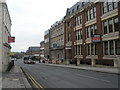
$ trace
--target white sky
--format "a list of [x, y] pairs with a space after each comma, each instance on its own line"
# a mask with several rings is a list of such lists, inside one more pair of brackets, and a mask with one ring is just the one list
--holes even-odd
[[43, 39], [44, 41], [44, 31], [48, 30], [52, 24], [56, 23], [55, 22], [60, 20], [65, 16], [67, 8], [69, 8], [73, 5], [79, 1], [80, 0], [7, 0], [7, 3], [8, 7], [12, 22], [12, 27], [11, 32], [13, 37], [14, 35], [16, 38], [16, 42], [11, 44], [12, 46], [12, 51], [25, 51], [27, 50], [29, 46], [39, 46], [39, 44]]

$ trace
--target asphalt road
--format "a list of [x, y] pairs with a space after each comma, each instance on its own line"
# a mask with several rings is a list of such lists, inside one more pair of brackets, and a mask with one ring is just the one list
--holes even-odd
[[25, 64], [24, 65], [23, 60], [18, 60], [14, 62], [16, 63], [14, 64], [21, 66], [25, 71], [29, 72], [38, 83], [45, 88], [118, 88], [118, 75], [114, 74], [105, 73], [90, 71], [83, 70], [73, 69], [63, 67], [47, 66], [49, 65], [39, 64], [33, 64], [35, 65], [29, 64]]

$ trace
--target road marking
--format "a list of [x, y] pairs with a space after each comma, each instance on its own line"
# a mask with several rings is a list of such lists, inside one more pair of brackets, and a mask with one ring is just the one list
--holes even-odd
[[34, 79], [32, 75], [27, 72], [26, 72], [22, 69], [24, 72], [28, 77], [34, 85], [34, 86], [40, 90], [40, 89], [44, 90], [44, 88]]
[[31, 77], [39, 87], [43, 90], [45, 89], [32, 77], [31, 74], [29, 74]]
[[89, 78], [97, 80], [106, 82], [110, 82], [110, 81], [102, 79], [89, 76], [78, 74], [76, 74], [80, 76]]
[[37, 89], [38, 88], [39, 88], [33, 81], [29, 75], [29, 74], [25, 72], [28, 77]]

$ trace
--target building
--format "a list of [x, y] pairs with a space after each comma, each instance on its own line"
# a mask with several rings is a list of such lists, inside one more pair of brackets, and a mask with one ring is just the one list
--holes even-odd
[[50, 30], [46, 30], [48, 31], [45, 31], [44, 40], [44, 56], [48, 61], [50, 58]]
[[0, 3], [0, 72], [3, 71], [4, 73], [7, 69], [9, 65], [10, 60], [9, 55], [11, 48], [10, 42], [9, 44], [8, 41], [8, 37], [11, 36], [11, 20], [7, 5], [5, 0], [1, 0]]
[[59, 21], [58, 21], [51, 26], [50, 31], [50, 59], [51, 59], [53, 63], [59, 63], [63, 62], [64, 58], [64, 29], [63, 20]]
[[40, 43], [40, 54], [41, 58], [45, 59], [44, 58], [44, 47], [45, 43], [46, 42], [42, 41]]
[[64, 35], [65, 39], [64, 43], [65, 51], [64, 49], [65, 55], [65, 59], [68, 65], [71, 62], [77, 62], [77, 64], [89, 64], [93, 66], [97, 65], [95, 64], [106, 65], [110, 65], [115, 67], [119, 67], [120, 65], [120, 1], [118, 2], [107, 2], [107, 0], [106, 0], [103, 2], [97, 2], [96, 1], [94, 2], [78, 2], [70, 8], [67, 9], [66, 15], [64, 19]]
[[33, 56], [36, 55], [40, 55], [40, 47], [38, 46], [33, 46], [29, 47], [27, 51], [26, 50], [27, 55]]

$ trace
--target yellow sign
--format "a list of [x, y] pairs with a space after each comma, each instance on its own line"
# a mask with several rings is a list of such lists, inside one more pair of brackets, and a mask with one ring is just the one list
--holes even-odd
[[9, 55], [12, 56], [15, 54], [12, 52], [10, 52]]

